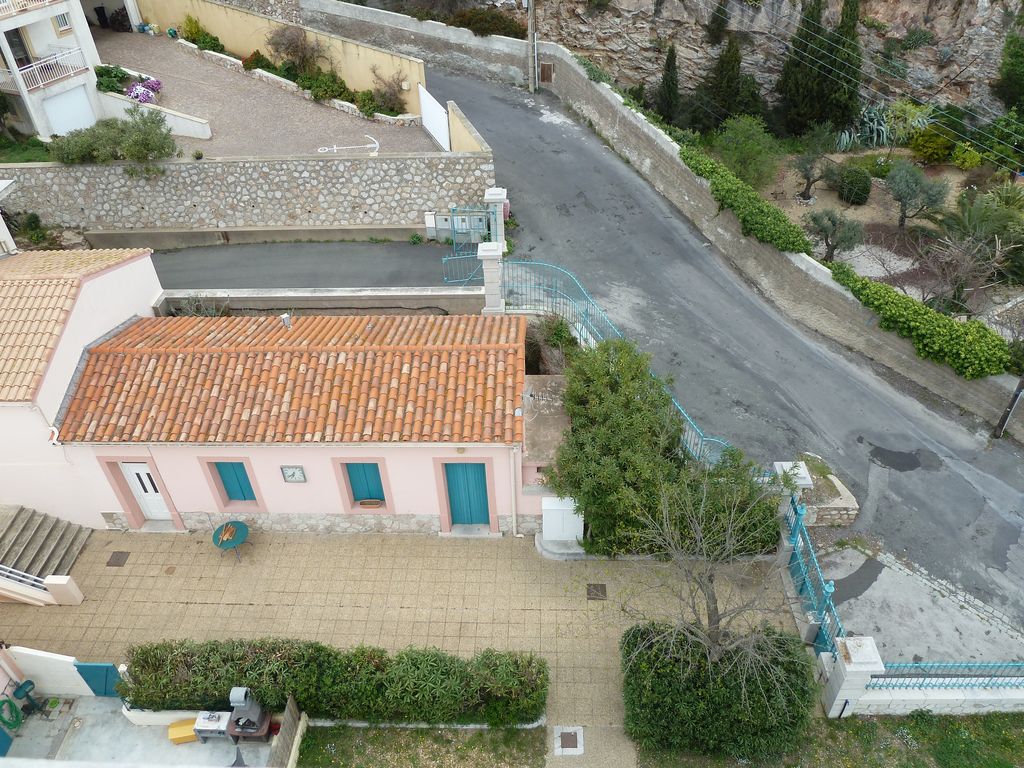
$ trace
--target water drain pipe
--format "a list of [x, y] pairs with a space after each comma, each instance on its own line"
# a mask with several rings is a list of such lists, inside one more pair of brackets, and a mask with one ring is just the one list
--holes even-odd
[[511, 530], [514, 537], [520, 537], [518, 530], [517, 508], [518, 504], [518, 496], [520, 485], [517, 481], [519, 463], [516, 459], [519, 451], [519, 446], [513, 446], [509, 455], [510, 459], [511, 508]]

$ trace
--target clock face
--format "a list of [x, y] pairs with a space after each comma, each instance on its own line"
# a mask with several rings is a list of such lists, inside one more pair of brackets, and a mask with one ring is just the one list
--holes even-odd
[[285, 482], [298, 483], [306, 482], [306, 478], [303, 466], [282, 466], [281, 469]]

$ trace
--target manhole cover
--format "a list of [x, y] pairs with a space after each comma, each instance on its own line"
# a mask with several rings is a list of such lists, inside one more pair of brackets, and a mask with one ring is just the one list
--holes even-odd
[[130, 552], [120, 551], [113, 551], [111, 554], [107, 562], [107, 567], [121, 567], [125, 565], [129, 557]]
[[607, 586], [604, 584], [587, 584], [587, 600], [607, 600]]
[[584, 754], [584, 747], [583, 728], [580, 726], [571, 726], [567, 727], [554, 727], [554, 756], [578, 756]]

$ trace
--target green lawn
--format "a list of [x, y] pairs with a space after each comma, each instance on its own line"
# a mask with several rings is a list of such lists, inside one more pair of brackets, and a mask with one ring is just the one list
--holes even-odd
[[907, 717], [857, 718], [834, 720], [815, 719], [803, 747], [779, 760], [742, 762], [735, 759], [701, 757], [644, 749], [640, 750], [640, 768], [706, 768], [744, 765], [753, 768], [785, 768], [826, 766], [833, 768], [1024, 768], [1024, 714], [997, 714], [956, 718], [919, 713]]
[[546, 749], [546, 729], [473, 731], [428, 729], [352, 728], [344, 726], [309, 728], [304, 736], [298, 763], [302, 768], [317, 768], [331, 766], [350, 768], [493, 768], [539, 768], [544, 765]]
[[4, 137], [0, 136], [0, 163], [48, 162], [52, 160], [49, 150], [45, 144], [34, 137], [15, 143]]

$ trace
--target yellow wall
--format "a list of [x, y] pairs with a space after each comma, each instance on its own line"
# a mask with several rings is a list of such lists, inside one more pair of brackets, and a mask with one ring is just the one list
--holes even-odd
[[481, 138], [457, 105], [453, 101], [449, 101], [447, 106], [449, 127], [449, 133], [452, 152], [474, 152], [487, 151], [488, 149], [483, 143]]
[[[243, 57], [257, 49], [270, 56], [266, 40], [268, 33], [285, 23], [208, 0], [138, 0], [139, 9], [146, 22], [158, 24], [162, 32], [171, 27], [179, 28], [187, 14], [194, 16], [212, 34], [217, 35], [229, 53]], [[421, 113], [417, 83], [425, 83], [423, 61], [306, 28], [307, 34], [320, 41], [334, 69], [354, 91], [372, 89], [377, 85], [372, 70], [375, 65], [381, 77], [386, 79], [395, 72], [401, 72], [403, 78], [409, 85], [409, 90], [404, 92], [406, 111], [417, 115]]]

